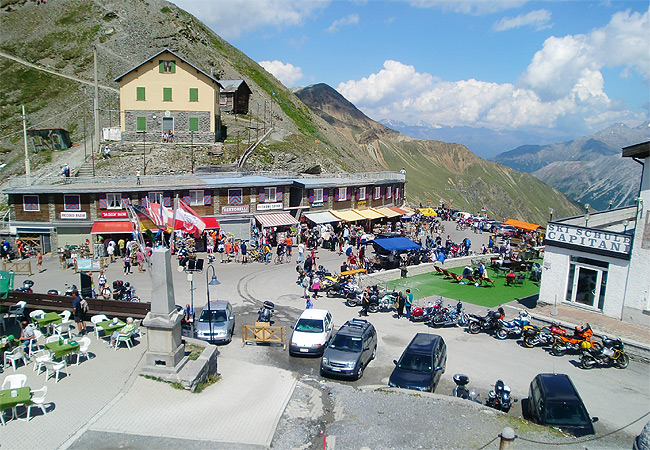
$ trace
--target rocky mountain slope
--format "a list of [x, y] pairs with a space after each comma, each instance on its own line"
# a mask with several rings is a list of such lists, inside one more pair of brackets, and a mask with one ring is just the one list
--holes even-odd
[[[228, 163], [238, 157], [249, 144], [264, 121], [274, 130], [247, 162], [248, 169], [305, 171], [319, 168], [326, 172], [396, 170], [404, 166], [408, 171], [407, 197], [414, 204], [453, 199], [453, 207], [477, 211], [484, 205], [490, 215], [543, 222], [551, 206], [560, 214], [571, 215], [578, 212], [577, 206], [533, 177], [481, 159], [461, 145], [412, 139], [369, 119], [329, 87], [302, 89], [297, 97], [263, 68], [215, 34], [196, 18], [172, 4], [162, 0], [58, 0], [39, 5], [29, 0], [3, 0], [0, 4], [0, 26], [3, 31], [0, 45], [0, 104], [0, 162], [8, 164], [3, 171], [4, 176], [24, 173], [20, 105], [25, 105], [29, 127], [67, 128], [76, 142], [91, 138], [92, 114], [93, 44], [97, 47], [101, 127], [118, 125], [119, 102], [115, 78], [165, 47], [170, 48], [201, 69], [222, 79], [244, 79], [252, 90], [249, 115], [243, 117], [221, 116], [229, 131], [222, 156], [212, 156], [198, 147], [196, 160], [202, 164]], [[176, 173], [190, 170], [191, 164], [185, 158], [183, 164], [173, 157], [175, 152], [189, 153], [186, 147], [168, 149], [169, 157], [159, 156], [156, 160], [167, 160], [172, 164], [151, 164], [146, 173]], [[54, 164], [67, 153], [43, 151], [32, 156], [32, 169]], [[115, 158], [98, 166], [99, 173], [129, 172], [127, 159]]]
[[621, 124], [615, 124], [593, 135], [570, 141], [547, 145], [533, 145], [521, 146], [513, 150], [495, 156], [493, 160], [502, 164], [523, 172], [529, 172], [536, 177], [559, 190], [580, 203], [588, 203], [593, 207], [600, 210], [608, 208], [611, 200], [613, 207], [629, 205], [638, 193], [641, 171], [641, 166], [633, 161], [621, 158], [621, 148], [627, 146], [650, 140], [650, 123], [646, 122], [634, 128]]
[[441, 198], [448, 202], [453, 199], [452, 206], [478, 213], [484, 205], [491, 216], [500, 218], [513, 217], [545, 223], [548, 216], [548, 208], [552, 207], [561, 215], [579, 214], [579, 209], [563, 195], [532, 176], [480, 158], [464, 146], [436, 141], [412, 139], [370, 119], [330, 87], [324, 84], [319, 84], [295, 90], [296, 95], [329, 124], [355, 141], [382, 166], [394, 170], [405, 167], [407, 171], [407, 199], [416, 205], [432, 203], [436, 206]]

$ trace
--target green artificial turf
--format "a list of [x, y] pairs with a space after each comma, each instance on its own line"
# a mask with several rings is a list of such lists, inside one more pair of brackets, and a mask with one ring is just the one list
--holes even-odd
[[[490, 308], [539, 293], [539, 283], [533, 282], [527, 278], [523, 285], [505, 286], [505, 277], [490, 273], [490, 275], [494, 281], [494, 288], [490, 285], [476, 286], [464, 280], [465, 284], [460, 284], [438, 272], [424, 274], [388, 282], [387, 288], [391, 290], [395, 289], [403, 291], [407, 288], [411, 288], [416, 304], [421, 304], [417, 301], [423, 297], [440, 296]], [[448, 269], [448, 270], [460, 275], [464, 267]]]

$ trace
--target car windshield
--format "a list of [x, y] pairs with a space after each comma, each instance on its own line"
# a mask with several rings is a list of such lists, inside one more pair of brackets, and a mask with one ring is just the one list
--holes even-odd
[[200, 315], [199, 322], [225, 322], [227, 319], [226, 310], [210, 310], [204, 309]]
[[310, 333], [319, 333], [323, 332], [323, 321], [318, 319], [308, 319], [300, 318], [295, 327], [295, 331]]
[[335, 336], [330, 345], [331, 348], [343, 351], [354, 352], [360, 352], [362, 348], [362, 342], [361, 338], [342, 335], [339, 334]]
[[405, 353], [401, 358], [397, 365], [398, 368], [405, 370], [419, 372], [431, 372], [433, 369], [431, 356], [420, 354], [409, 353]]
[[548, 425], [569, 426], [579, 426], [584, 425], [590, 422], [586, 415], [586, 411], [579, 404], [573, 403], [548, 403], [546, 407], [546, 422]]

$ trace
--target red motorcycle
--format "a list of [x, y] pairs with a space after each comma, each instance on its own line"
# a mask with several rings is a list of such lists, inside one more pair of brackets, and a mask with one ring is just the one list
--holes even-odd
[[427, 322], [431, 320], [436, 314], [440, 314], [440, 313], [447, 309], [441, 306], [444, 299], [440, 298], [433, 303], [429, 302], [428, 306], [414, 308], [411, 313], [410, 321], [415, 322]]

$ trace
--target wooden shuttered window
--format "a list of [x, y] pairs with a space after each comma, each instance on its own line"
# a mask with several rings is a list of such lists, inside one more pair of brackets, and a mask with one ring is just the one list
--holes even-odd
[[145, 87], [136, 87], [136, 100], [139, 101], [144, 101], [146, 100], [145, 91]]
[[189, 91], [189, 101], [192, 102], [198, 102], [198, 88], [190, 88]]
[[163, 88], [163, 101], [172, 101], [172, 88]]
[[159, 73], [175, 73], [175, 60], [159, 60]]

